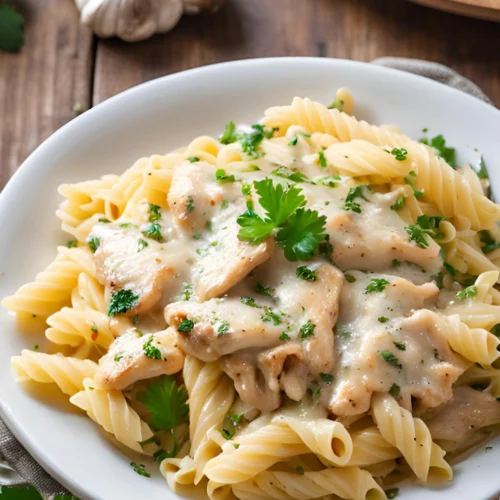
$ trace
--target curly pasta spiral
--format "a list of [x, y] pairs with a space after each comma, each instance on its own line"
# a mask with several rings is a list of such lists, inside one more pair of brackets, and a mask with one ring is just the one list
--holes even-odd
[[84, 387], [83, 391], [79, 392], [70, 398], [71, 403], [87, 412], [88, 416], [116, 438], [119, 442], [132, 449], [138, 452], [143, 452], [139, 443], [152, 437], [153, 433], [146, 423], [142, 421], [135, 411], [129, 406], [121, 391], [112, 390], [106, 391], [94, 387], [91, 379], [85, 379], [83, 383]]
[[491, 394], [496, 398], [500, 398], [500, 370], [490, 366], [483, 366], [481, 367], [474, 363], [459, 379], [457, 383], [460, 385], [467, 385], [472, 386], [478, 384], [486, 384], [485, 391]]
[[[418, 175], [415, 181], [416, 188], [424, 190], [424, 198], [432, 202], [448, 217], [459, 215], [466, 216], [471, 222], [474, 230], [492, 227], [500, 218], [500, 208], [467, 182], [466, 176], [453, 169], [440, 158], [427, 146], [417, 143], [406, 136], [388, 127], [374, 126], [334, 109], [330, 110], [321, 104], [307, 99], [302, 99], [295, 97], [291, 106], [276, 107], [266, 110], [264, 123], [269, 126], [279, 128], [282, 133], [291, 125], [300, 125], [310, 133], [321, 132], [330, 134], [345, 142], [360, 139], [382, 147], [388, 146], [392, 148], [407, 148], [408, 158]], [[365, 161], [371, 162], [368, 156]]]
[[74, 248], [58, 247], [58, 254], [54, 261], [48, 265], [46, 269], [36, 276], [35, 281], [22, 286], [13, 296], [6, 297], [2, 302], [2, 306], [13, 312], [44, 316], [49, 316], [69, 303], [72, 290], [77, 285], [78, 277], [83, 271], [93, 275], [95, 274], [92, 254], [88, 248]]
[[21, 356], [16, 356], [12, 357], [11, 362], [18, 381], [32, 380], [42, 383], [54, 383], [66, 394], [72, 396], [83, 389], [83, 380], [87, 378], [93, 378], [97, 371], [98, 365], [90, 360], [84, 360], [66, 357], [59, 353], [53, 355], [26, 350], [22, 350]]
[[377, 393], [372, 397], [372, 409], [373, 417], [381, 434], [387, 441], [398, 449], [406, 460], [411, 468], [419, 479], [426, 482], [429, 472], [431, 455], [432, 439], [429, 430], [423, 421], [417, 418], [413, 418], [411, 412], [399, 406], [395, 399], [386, 394]]
[[369, 473], [356, 467], [340, 468], [306, 472], [302, 475], [288, 472], [270, 471], [263, 472], [251, 480], [233, 485], [232, 490], [240, 500], [258, 500], [273, 499], [286, 500], [290, 499], [305, 500], [317, 498], [332, 494], [343, 499], [362, 500], [377, 500], [386, 498], [385, 493]]
[[394, 446], [384, 439], [379, 430], [375, 427], [371, 427], [351, 433], [353, 445], [353, 453], [347, 465], [363, 467], [387, 461], [401, 456], [401, 452]]

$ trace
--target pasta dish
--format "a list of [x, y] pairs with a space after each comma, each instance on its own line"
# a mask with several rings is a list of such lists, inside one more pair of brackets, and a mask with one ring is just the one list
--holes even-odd
[[[497, 435], [500, 418], [500, 366], [497, 361], [500, 330], [500, 207], [487, 197], [487, 171], [455, 166], [454, 152], [440, 136], [415, 142], [394, 126], [375, 126], [354, 117], [352, 95], [342, 88], [330, 106], [295, 97], [291, 105], [268, 108], [261, 123], [238, 127], [229, 122], [220, 138], [199, 137], [182, 149], [141, 159], [122, 174], [59, 187], [64, 200], [56, 214], [71, 239], [42, 273], [1, 303], [21, 319], [35, 317], [45, 322], [46, 347], [23, 351], [11, 361], [18, 380], [55, 385], [119, 447], [155, 459], [170, 488], [181, 495], [204, 495], [212, 499], [332, 499], [375, 500], [395, 497], [403, 484], [444, 485], [452, 480], [452, 464]], [[130, 464], [139, 475], [150, 478], [153, 461], [135, 459]]]

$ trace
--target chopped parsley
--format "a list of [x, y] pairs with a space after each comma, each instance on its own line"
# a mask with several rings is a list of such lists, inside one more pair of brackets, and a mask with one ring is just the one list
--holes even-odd
[[235, 133], [236, 127], [234, 123], [235, 122], [230, 121], [225, 127], [224, 133], [223, 134], [219, 139], [220, 142], [225, 145], [233, 143], [237, 141], [237, 136]]
[[404, 343], [396, 341], [393, 341], [393, 344], [400, 350], [405, 351], [406, 349], [406, 345]]
[[399, 488], [392, 488], [384, 491], [386, 495], [388, 500], [393, 500], [397, 496], [399, 492]]
[[177, 328], [178, 331], [183, 332], [191, 332], [194, 327], [195, 323], [193, 321], [186, 318], [183, 318], [181, 322], [179, 324]]
[[355, 201], [357, 198], [361, 198], [366, 201], [370, 201], [364, 196], [363, 189], [365, 186], [361, 185], [354, 188], [350, 188], [345, 200], [345, 204], [341, 208], [346, 211], [349, 210], [359, 214], [361, 213], [361, 208], [359, 204]]
[[[421, 197], [425, 194], [422, 190], [418, 190], [414, 185], [414, 180], [409, 177], [404, 177], [404, 182], [409, 185], [412, 189], [415, 197]], [[413, 177], [417, 177], [414, 171], [412, 171], [408, 174]]]
[[300, 329], [300, 331], [299, 331], [301, 339], [306, 339], [310, 337], [314, 336], [315, 324], [308, 320]]
[[94, 333], [98, 333], [98, 329], [96, 324], [95, 323], [94, 321], [91, 327], [91, 331]]
[[228, 175], [227, 175], [225, 170], [223, 169], [218, 169], [216, 172], [216, 180], [221, 184], [228, 183], [232, 183], [236, 181], [234, 174]]
[[330, 385], [333, 381], [334, 377], [332, 374], [324, 373], [320, 373], [320, 376], [323, 381], [328, 385]]
[[244, 417], [244, 413], [236, 414], [231, 414], [227, 413], [225, 417], [223, 423], [223, 427], [221, 431], [222, 436], [227, 440], [229, 440], [233, 438], [239, 425]]
[[296, 468], [296, 472], [301, 475], [304, 475], [305, 473], [305, 471], [303, 467], [301, 466], [297, 466]]
[[310, 260], [318, 248], [320, 242], [325, 241], [324, 227], [326, 220], [326, 216], [319, 216], [318, 212], [304, 209], [305, 198], [301, 193], [301, 189], [292, 186], [285, 190], [281, 184], [274, 185], [271, 179], [254, 182], [255, 189], [260, 198], [259, 203], [265, 211], [265, 217], [262, 218], [251, 209], [238, 217], [237, 221], [241, 228], [238, 234], [238, 239], [255, 244], [260, 243], [276, 229], [279, 229], [275, 236], [279, 246], [283, 247], [286, 258], [291, 261], [304, 260]]
[[298, 137], [296, 134], [289, 143], [288, 145], [291, 146], [296, 146], [298, 142]]
[[261, 282], [257, 282], [254, 289], [256, 292], [260, 294], [268, 297], [273, 298], [272, 293], [272, 289], [268, 287], [265, 287]]
[[393, 259], [392, 263], [392, 267], [399, 267], [401, 263], [398, 259]]
[[181, 296], [181, 300], [185, 301], [189, 301], [191, 298], [193, 294], [193, 289], [192, 285], [186, 284], [185, 283]]
[[223, 210], [228, 208], [229, 207], [229, 203], [230, 203], [228, 200], [224, 199], [221, 204], [221, 209], [223, 209]]
[[229, 330], [229, 325], [228, 321], [225, 320], [221, 322], [217, 330], [217, 333], [220, 335], [226, 334]]
[[444, 261], [443, 265], [446, 270], [447, 270], [450, 275], [455, 276], [457, 272], [455, 268], [451, 265], [445, 262]]
[[436, 239], [440, 239], [444, 236], [443, 233], [439, 232], [439, 228], [440, 224], [446, 218], [443, 216], [434, 216], [422, 215], [417, 218], [417, 224], [424, 230], [432, 237]]
[[117, 362], [119, 362], [122, 358], [123, 360], [123, 356], [124, 355], [121, 354], [117, 355], [114, 357], [114, 361]]
[[319, 151], [318, 155], [319, 159], [319, 165], [324, 168], [327, 167], [327, 161], [323, 151]]
[[251, 186], [250, 184], [245, 182], [245, 183], [242, 184], [241, 191], [243, 195], [247, 197], [251, 195]]
[[340, 99], [339, 99], [336, 97], [332, 103], [328, 106], [328, 109], [336, 109], [341, 112], [345, 111], [344, 110], [344, 100]]
[[405, 198], [402, 194], [401, 196], [399, 196], [395, 203], [392, 206], [391, 204], [391, 209], [397, 211], [401, 210], [404, 206]]
[[306, 281], [310, 281], [313, 282], [318, 280], [317, 272], [313, 270], [312, 270], [306, 266], [299, 266], [296, 270], [296, 276], [301, 279]]
[[426, 138], [422, 138], [418, 141], [429, 146], [434, 150], [435, 154], [441, 158], [449, 164], [452, 168], [456, 168], [456, 159], [455, 161], [456, 152], [455, 148], [447, 147], [446, 145], [446, 141], [443, 135], [439, 134], [431, 139]]
[[337, 328], [337, 333], [339, 337], [343, 339], [347, 339], [350, 338], [351, 334], [351, 332], [347, 326], [345, 325], [339, 325]]
[[456, 293], [456, 295], [457, 299], [462, 301], [468, 299], [477, 295], [478, 291], [476, 286], [472, 285]]
[[149, 358], [153, 359], [158, 360], [162, 359], [162, 355], [160, 350], [156, 347], [152, 345], [153, 340], [154, 340], [152, 335], [143, 345], [143, 351], [145, 355]]
[[282, 166], [281, 166], [276, 169], [272, 171], [272, 174], [279, 177], [285, 178], [297, 183], [306, 182], [310, 179], [302, 173], [298, 171], [292, 170]]
[[499, 242], [492, 238], [492, 237], [489, 231], [485, 230], [481, 230], [480, 232], [479, 230], [480, 241], [485, 244], [481, 247], [481, 249], [484, 253], [488, 253], [498, 248], [500, 248], [500, 242]]
[[99, 247], [101, 242], [99, 237], [93, 237], [88, 240], [89, 247], [94, 254]]
[[351, 274], [347, 273], [345, 275], [344, 273], [344, 278], [345, 278], [347, 282], [352, 283], [356, 282], [356, 278]]
[[423, 248], [428, 248], [429, 244], [425, 236], [428, 232], [420, 227], [417, 223], [414, 225], [408, 225], [404, 226], [405, 231], [408, 233], [410, 241], [415, 241], [418, 247]]
[[250, 307], [260, 308], [261, 306], [256, 303], [254, 298], [250, 297], [241, 297], [240, 299], [241, 303]]
[[190, 196], [188, 196], [188, 199], [186, 207], [188, 211], [188, 212], [192, 212], [195, 210], [195, 206], [193, 198]]
[[135, 224], [128, 222], [124, 223], [121, 223], [120, 226], [122, 228], [127, 228], [125, 229], [132, 228], [137, 228], [137, 226]]
[[318, 179], [313, 183], [317, 185], [322, 185], [328, 187], [334, 188], [337, 187], [336, 178], [333, 176], [326, 176], [328, 177], [323, 177]]
[[161, 242], [163, 241], [163, 236], [161, 232], [161, 228], [160, 224], [156, 223], [152, 223], [143, 230], [141, 231], [143, 235], [156, 241]]
[[134, 294], [132, 290], [126, 289], [122, 289], [112, 294], [110, 302], [108, 309], [108, 316], [112, 316], [126, 312], [135, 307], [139, 299], [139, 295]]
[[397, 368], [402, 369], [402, 366], [397, 357], [391, 352], [387, 350], [378, 351], [381, 358], [389, 364]]
[[148, 207], [149, 221], [150, 222], [154, 222], [160, 219], [161, 217], [161, 212], [160, 214], [161, 207], [157, 205], [153, 204], [150, 203]]
[[395, 159], [399, 161], [403, 161], [406, 160], [408, 152], [405, 148], [397, 149], [399, 148], [393, 148], [390, 152], [395, 158]]
[[77, 246], [77, 240], [69, 240], [67, 243], [67, 247], [69, 248], [73, 248]]
[[395, 383], [394, 382], [389, 390], [389, 394], [395, 398], [397, 398], [401, 395], [400, 394], [401, 389], [399, 385]]
[[147, 241], [141, 238], [139, 238], [138, 241], [138, 248], [137, 252], [141, 252], [144, 248], [148, 247], [149, 245]]
[[188, 161], [192, 163], [194, 163], [200, 161], [200, 158], [196, 156], [191, 156], [187, 158]]
[[150, 383], [146, 391], [144, 401], [147, 409], [150, 413], [153, 426], [153, 430], [170, 430], [186, 420], [189, 409], [187, 402], [188, 398], [188, 394], [186, 389], [183, 385], [178, 386], [174, 377], [163, 375], [160, 378]]
[[281, 324], [282, 322], [280, 315], [275, 312], [271, 309], [266, 308], [264, 315], [261, 316], [261, 320], [264, 322], [271, 322], [276, 326]]
[[382, 279], [376, 278], [372, 278], [370, 282], [367, 286], [365, 291], [365, 295], [366, 294], [377, 292], [382, 292], [389, 283], [389, 281], [383, 278]]
[[382, 316], [377, 318], [380, 323], [385, 323], [389, 321], [389, 318]]
[[327, 234], [324, 241], [320, 243], [318, 249], [318, 253], [324, 257], [328, 262], [333, 263], [332, 255], [334, 250], [333, 246], [329, 240], [329, 235]]
[[483, 156], [481, 155], [479, 163], [479, 170], [476, 170], [475, 168], [478, 177], [481, 179], [489, 179], [489, 177], [484, 160]]
[[102, 223], [110, 223], [111, 221], [109, 219], [105, 218], [99, 218], [98, 221]]
[[283, 341], [289, 340], [290, 338], [290, 337], [286, 332], [282, 332], [280, 335], [279, 339]]
[[142, 476], [149, 478], [151, 477], [151, 474], [146, 471], [145, 469], [145, 465], [143, 464], [138, 464], [134, 462], [130, 462], [130, 466], [133, 468], [136, 473]]
[[230, 121], [226, 126], [223, 134], [219, 139], [222, 144], [230, 144], [236, 142], [240, 142], [243, 152], [252, 158], [257, 158], [263, 155], [259, 151], [260, 144], [265, 138], [270, 139], [273, 135], [276, 129], [271, 129], [259, 124], [254, 124], [251, 126], [252, 132], [236, 133], [236, 128], [234, 122]]

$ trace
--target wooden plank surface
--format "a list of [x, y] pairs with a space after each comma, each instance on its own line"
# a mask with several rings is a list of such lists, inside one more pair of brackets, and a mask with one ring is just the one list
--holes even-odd
[[400, 56], [433, 60], [450, 66], [476, 82], [500, 106], [500, 28], [496, 23], [467, 18], [434, 10], [402, 0], [228, 0], [227, 5], [215, 16], [184, 17], [171, 33], [126, 47], [120, 40], [100, 41], [97, 52], [94, 93], [95, 104], [127, 88], [150, 79], [200, 65], [243, 58], [293, 55], [336, 57], [367, 61], [383, 56]]
[[78, 23], [78, 14], [72, 2], [57, 0], [25, 0], [15, 5], [26, 18], [25, 44], [19, 53], [10, 53], [0, 52], [0, 190], [18, 167], [30, 153], [54, 131], [74, 116], [73, 108], [76, 102], [87, 108], [91, 103], [91, 78], [93, 59], [92, 34]]
[[500, 21], [500, 4], [499, 0], [411, 0], [420, 4], [430, 6], [450, 12], [490, 20]]

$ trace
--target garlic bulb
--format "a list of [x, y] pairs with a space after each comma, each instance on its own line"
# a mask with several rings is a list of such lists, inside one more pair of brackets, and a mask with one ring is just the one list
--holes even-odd
[[109, 37], [116, 36], [126, 41], [132, 42], [146, 39], [157, 33], [164, 33], [172, 29], [178, 22], [184, 11], [191, 14], [206, 11], [215, 11], [221, 6], [224, 0], [74, 0], [81, 13], [81, 22], [90, 27], [99, 37]]

